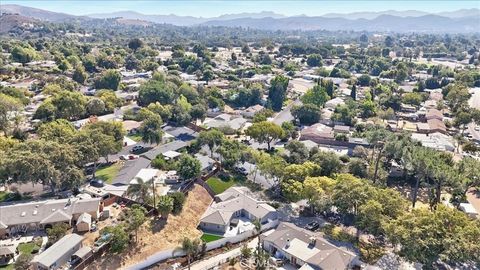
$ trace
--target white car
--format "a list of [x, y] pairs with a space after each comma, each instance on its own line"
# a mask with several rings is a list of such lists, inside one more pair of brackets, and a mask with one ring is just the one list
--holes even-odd
[[137, 155], [132, 154], [128, 154], [126, 155], [122, 155], [119, 157], [121, 161], [122, 160], [132, 160], [137, 159], [140, 157]]

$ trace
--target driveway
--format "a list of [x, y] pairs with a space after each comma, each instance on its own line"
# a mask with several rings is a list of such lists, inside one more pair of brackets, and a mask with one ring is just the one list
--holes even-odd
[[480, 109], [480, 88], [478, 87], [474, 88], [471, 88], [469, 91], [472, 95], [469, 101], [469, 105], [473, 108]]
[[276, 115], [272, 121], [274, 123], [278, 125], [281, 125], [282, 123], [294, 120], [294, 118], [292, 114], [291, 115], [291, 110], [294, 105], [299, 105], [302, 103], [298, 100], [294, 100], [296, 101], [292, 102], [283, 109]]
[[267, 179], [262, 175], [261, 175], [260, 171], [255, 172], [256, 168], [256, 165], [248, 162], [246, 162], [238, 166], [245, 168], [248, 174], [247, 176], [248, 180], [252, 181], [252, 182], [260, 184], [264, 189], [268, 189], [272, 187], [274, 184], [272, 180], [268, 179]]

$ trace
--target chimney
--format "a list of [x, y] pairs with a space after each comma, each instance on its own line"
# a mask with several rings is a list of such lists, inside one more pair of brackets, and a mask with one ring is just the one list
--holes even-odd
[[286, 240], [285, 248], [288, 249], [290, 246], [290, 240], [288, 237]]
[[312, 236], [313, 237], [310, 237], [309, 241], [309, 245], [313, 247], [315, 246], [316, 242], [316, 238]]

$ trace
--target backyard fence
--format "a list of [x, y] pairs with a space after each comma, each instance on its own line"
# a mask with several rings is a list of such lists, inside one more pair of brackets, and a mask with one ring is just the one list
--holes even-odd
[[[135, 265], [131, 266], [126, 269], [131, 270], [138, 270], [147, 268], [153, 265], [166, 260], [172, 258], [180, 257], [185, 255], [184, 251], [180, 249], [170, 249], [168, 250], [160, 251], [150, 256], [145, 260]], [[232, 237], [228, 237], [220, 239], [210, 242], [206, 244], [206, 251], [213, 250], [224, 246], [228, 244], [233, 244], [238, 243], [254, 236], [256, 231], [250, 230], [237, 235]], [[263, 225], [262, 226], [262, 231], [266, 231], [270, 229], [274, 228], [278, 225], [279, 221], [275, 220]], [[212, 267], [218, 265], [217, 261]], [[239, 257], [239, 254], [236, 256], [234, 257]], [[232, 254], [229, 258], [233, 256]]]

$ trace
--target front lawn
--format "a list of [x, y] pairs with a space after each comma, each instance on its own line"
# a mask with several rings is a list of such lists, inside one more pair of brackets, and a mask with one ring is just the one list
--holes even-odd
[[217, 177], [210, 177], [206, 182], [208, 186], [212, 189], [215, 194], [219, 194], [223, 192], [227, 189], [232, 186], [237, 182], [232, 178], [221, 179]]
[[[17, 249], [18, 249], [19, 252], [25, 254], [32, 254], [35, 249], [37, 252], [35, 252], [36, 254], [38, 251], [38, 249], [40, 249], [40, 246], [36, 243], [33, 241], [32, 242], [24, 243], [19, 244]], [[41, 242], [40, 243], [41, 245]]]
[[111, 184], [113, 180], [121, 169], [121, 164], [117, 162], [111, 165], [103, 167], [103, 168], [97, 170], [95, 174], [96, 178], [102, 179], [105, 183]]
[[205, 233], [201, 236], [201, 238], [200, 239], [206, 243], [218, 240], [223, 238], [222, 236], [216, 235]]
[[142, 140], [142, 136], [139, 134], [134, 134], [132, 135], [131, 135], [126, 136], [136, 142], [141, 142]]

